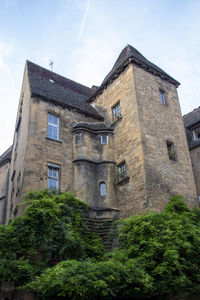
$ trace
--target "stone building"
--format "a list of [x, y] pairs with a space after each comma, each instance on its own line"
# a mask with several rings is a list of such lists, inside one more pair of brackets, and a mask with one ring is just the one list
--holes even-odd
[[200, 202], [200, 107], [198, 107], [191, 112], [186, 115], [183, 116], [183, 120], [185, 127], [186, 133], [192, 164], [194, 175], [196, 186], [199, 204]]
[[[197, 197], [195, 184], [187, 142], [177, 94], [178, 82], [158, 67], [149, 61], [133, 47], [128, 45], [123, 49], [111, 71], [105, 78], [100, 86], [89, 88], [59, 75], [30, 62], [26, 62], [12, 148], [8, 149], [0, 158], [1, 193], [0, 204], [0, 211], [1, 222], [6, 222], [14, 213], [16, 205], [21, 202], [25, 193], [30, 190], [40, 190], [46, 188], [54, 188], [64, 191], [72, 191], [79, 198], [89, 203], [97, 217], [102, 216], [114, 216], [120, 212], [121, 217], [125, 217], [148, 210], [155, 211], [161, 211], [173, 194], [182, 194], [191, 206], [197, 205]], [[23, 214], [22, 207], [17, 214]], [[195, 175], [200, 176], [199, 169]]]

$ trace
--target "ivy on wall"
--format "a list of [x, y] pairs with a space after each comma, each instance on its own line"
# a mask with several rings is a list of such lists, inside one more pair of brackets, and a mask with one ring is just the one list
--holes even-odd
[[102, 244], [97, 236], [84, 233], [84, 223], [82, 219], [82, 214], [88, 211], [87, 205], [75, 198], [72, 194], [66, 193], [58, 195], [46, 191], [29, 193], [26, 200], [29, 204], [25, 211], [24, 216], [13, 219], [8, 225], [0, 227], [0, 281], [14, 281], [16, 286], [26, 290], [34, 291], [39, 299], [55, 300], [60, 299], [123, 299], [150, 299], [154, 296], [158, 299], [166, 299], [172, 296], [200, 295], [200, 209], [189, 209], [180, 195], [173, 197], [162, 213], [150, 213], [140, 216], [134, 216], [120, 222], [118, 229], [118, 245], [112, 252], [104, 253]]

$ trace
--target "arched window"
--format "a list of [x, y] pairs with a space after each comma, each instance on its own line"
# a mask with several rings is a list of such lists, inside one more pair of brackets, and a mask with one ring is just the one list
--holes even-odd
[[105, 182], [101, 182], [99, 186], [100, 192], [100, 196], [106, 196], [106, 186]]

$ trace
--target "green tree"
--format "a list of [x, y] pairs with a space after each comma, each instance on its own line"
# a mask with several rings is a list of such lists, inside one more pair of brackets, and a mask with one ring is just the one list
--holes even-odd
[[31, 192], [27, 194], [26, 199], [21, 205], [28, 205], [25, 209], [23, 217], [16, 217], [10, 220], [9, 225], [0, 225], [0, 282], [7, 281], [14, 281], [17, 286], [20, 286], [34, 278], [45, 269], [54, 265], [63, 260], [70, 259], [86, 259], [89, 257], [96, 259], [102, 257], [103, 253], [103, 246], [98, 236], [85, 233], [85, 226], [82, 217], [83, 213], [88, 213], [88, 206], [84, 203], [75, 198], [73, 194], [67, 193], [57, 194], [47, 190], [41, 192]]
[[24, 216], [13, 219], [8, 225], [0, 227], [0, 281], [14, 281], [18, 287], [36, 292], [38, 299], [47, 300], [70, 299], [74, 300], [81, 299], [122, 299], [119, 297], [126, 297], [126, 299], [163, 299], [173, 296], [200, 295], [200, 209], [188, 209], [181, 196], [173, 197], [162, 213], [150, 213], [141, 216], [137, 215], [120, 222], [118, 228], [118, 245], [114, 251], [104, 254], [102, 245], [98, 237], [94, 235], [89, 235], [85, 233], [82, 215], [88, 214], [89, 207], [69, 193], [57, 195], [48, 191], [29, 193], [25, 203], [29, 204], [25, 211]]

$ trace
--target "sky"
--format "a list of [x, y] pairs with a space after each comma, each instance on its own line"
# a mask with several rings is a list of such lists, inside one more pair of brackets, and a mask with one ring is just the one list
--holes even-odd
[[1, 120], [0, 141], [0, 155], [4, 152], [12, 143], [18, 105], [25, 63], [27, 59], [46, 68], [50, 68], [49, 63], [51, 59], [54, 63], [53, 71], [66, 77], [90, 87], [101, 83], [114, 64], [121, 51], [128, 43], [141, 52], [146, 58], [161, 68], [181, 83], [178, 92], [182, 113], [185, 114], [200, 106], [200, 0], [56, 0], [0, 0], [0, 114]]

